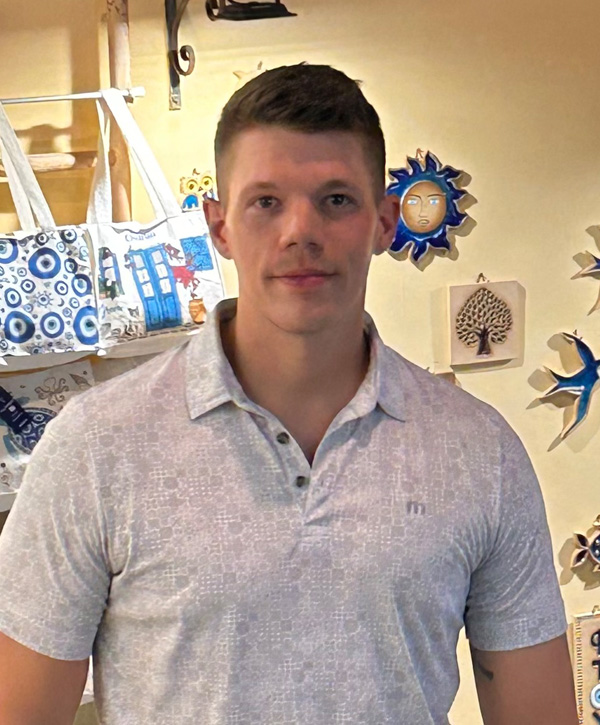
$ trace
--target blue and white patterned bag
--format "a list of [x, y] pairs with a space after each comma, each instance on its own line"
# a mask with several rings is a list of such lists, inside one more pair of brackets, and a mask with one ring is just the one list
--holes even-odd
[[[0, 151], [22, 231], [0, 236], [0, 356], [22, 356], [53, 352], [84, 352], [96, 351], [98, 344], [97, 310], [87, 240], [82, 228], [75, 226], [57, 227], [28, 161], [0, 103]], [[52, 363], [45, 361], [40, 366]]]

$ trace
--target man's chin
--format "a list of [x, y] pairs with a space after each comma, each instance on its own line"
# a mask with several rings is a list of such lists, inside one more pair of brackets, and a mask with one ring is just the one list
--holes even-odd
[[291, 335], [310, 335], [317, 334], [332, 327], [335, 323], [335, 316], [330, 313], [325, 312], [297, 313], [289, 311], [287, 312], [283, 311], [279, 314], [272, 312], [269, 316], [271, 323], [281, 331]]

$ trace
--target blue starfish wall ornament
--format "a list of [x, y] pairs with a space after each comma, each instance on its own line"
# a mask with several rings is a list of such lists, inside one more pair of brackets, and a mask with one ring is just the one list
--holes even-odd
[[468, 193], [457, 187], [455, 181], [464, 173], [449, 166], [443, 166], [435, 155], [428, 151], [424, 157], [418, 150], [416, 158], [407, 157], [408, 168], [390, 169], [389, 174], [393, 180], [387, 188], [386, 193], [396, 195], [400, 198], [401, 212], [394, 240], [388, 251], [392, 254], [401, 253], [411, 246], [410, 254], [413, 261], [417, 264], [430, 249], [444, 253], [450, 251], [450, 243], [447, 236], [448, 229], [459, 227], [468, 216], [458, 209], [457, 202]]
[[546, 371], [553, 377], [556, 382], [540, 399], [543, 403], [556, 394], [563, 392], [576, 396], [574, 414], [561, 431], [560, 438], [564, 439], [586, 417], [589, 407], [593, 390], [600, 377], [599, 373], [600, 359], [596, 359], [590, 348], [578, 336], [568, 333], [561, 333], [570, 344], [575, 344], [579, 356], [584, 366], [571, 376], [562, 376], [546, 367]]
[[[591, 276], [600, 279], [600, 259], [591, 253], [586, 253], [594, 260], [588, 266], [582, 269], [571, 278], [574, 279]], [[589, 310], [588, 315], [600, 308], [600, 293], [596, 302], [593, 307]]]

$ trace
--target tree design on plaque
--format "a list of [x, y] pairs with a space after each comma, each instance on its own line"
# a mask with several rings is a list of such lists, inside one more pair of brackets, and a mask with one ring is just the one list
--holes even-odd
[[493, 352], [490, 343], [498, 345], [504, 344], [513, 325], [513, 319], [511, 309], [505, 301], [486, 287], [479, 289], [469, 296], [459, 311], [455, 322], [457, 337], [468, 348], [477, 346], [476, 355], [480, 357], [489, 355]]

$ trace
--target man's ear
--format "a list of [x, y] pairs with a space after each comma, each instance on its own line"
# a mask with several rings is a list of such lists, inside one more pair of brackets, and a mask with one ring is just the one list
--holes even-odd
[[379, 224], [379, 235], [375, 245], [374, 254], [379, 255], [386, 251], [391, 245], [394, 239], [400, 214], [400, 200], [398, 196], [394, 194], [385, 195], [379, 204], [378, 210]]
[[225, 214], [221, 201], [214, 199], [205, 199], [203, 202], [203, 208], [212, 241], [215, 248], [224, 258], [231, 259], [231, 255], [227, 241], [223, 234], [225, 223]]

